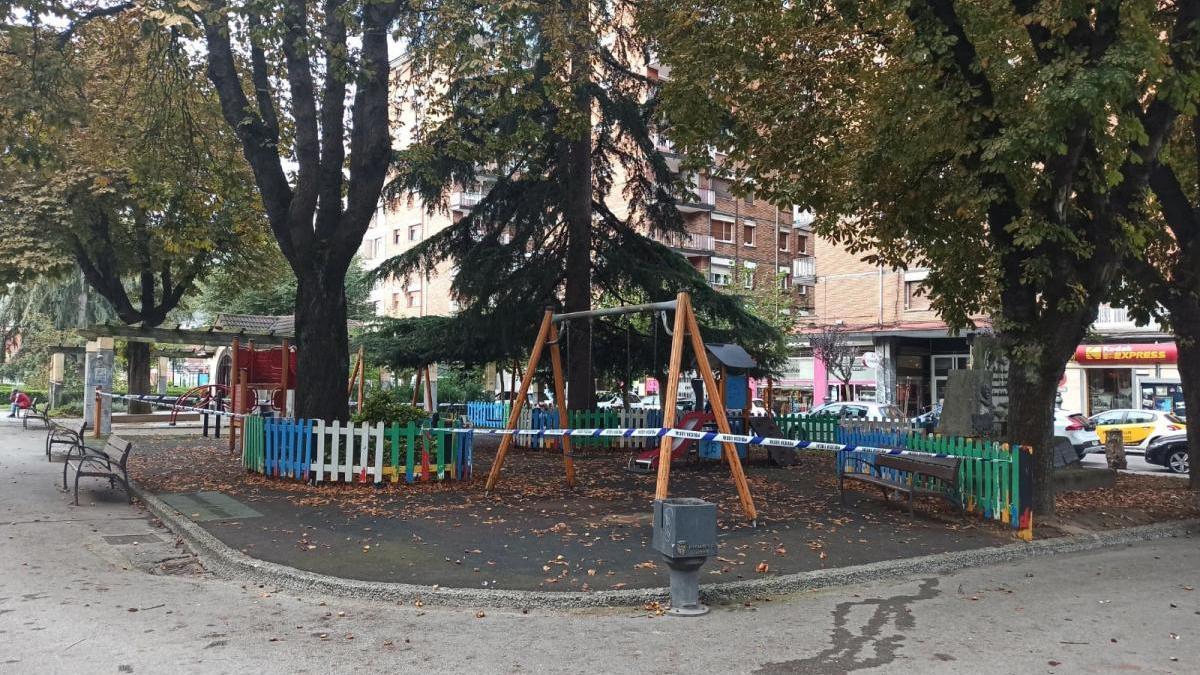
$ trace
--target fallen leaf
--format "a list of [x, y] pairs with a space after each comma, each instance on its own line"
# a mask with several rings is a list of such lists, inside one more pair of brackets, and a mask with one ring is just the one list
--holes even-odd
[[765, 573], [769, 571], [769, 565], [765, 562], [760, 562], [756, 568], [756, 572], [761, 573]]
[[475, 613], [475, 617], [478, 618], [485, 618], [486, 616], [485, 612], [482, 610], [480, 610]]

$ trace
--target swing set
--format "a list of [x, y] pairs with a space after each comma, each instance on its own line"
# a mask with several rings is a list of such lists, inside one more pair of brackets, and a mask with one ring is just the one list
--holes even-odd
[[[505, 429], [515, 431], [532, 381], [545, 347], [549, 346], [554, 385], [554, 395], [561, 429], [569, 428], [558, 326], [573, 320], [638, 313], [659, 313], [674, 312], [671, 349], [666, 391], [662, 396], [664, 417], [662, 427], [674, 428], [676, 421], [676, 405], [685, 338], [689, 338], [698, 371], [708, 391], [719, 391], [688, 293], [682, 292], [672, 301], [558, 314], [551, 307], [546, 310]], [[757, 514], [738, 453], [732, 442], [722, 442], [724, 457], [728, 465], [744, 513], [751, 522], [756, 521]], [[668, 497], [673, 439], [665, 436], [660, 439], [655, 500], [662, 500]], [[512, 444], [513, 434], [509, 433], [503, 436], [488, 476], [486, 490], [489, 494], [497, 483], [507, 454]], [[569, 487], [576, 486], [575, 471], [570, 435], [563, 435], [561, 440], [566, 482]], [[719, 395], [711, 400], [712, 412], [719, 431], [726, 435], [731, 431], [723, 399]]]

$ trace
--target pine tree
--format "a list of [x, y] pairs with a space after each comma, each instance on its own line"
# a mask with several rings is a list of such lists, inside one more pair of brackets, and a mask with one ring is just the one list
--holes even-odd
[[[379, 276], [430, 273], [443, 261], [450, 260], [458, 270], [451, 288], [462, 310], [445, 326], [458, 340], [480, 342], [479, 353], [517, 353], [528, 346], [544, 306], [553, 305], [569, 312], [590, 309], [600, 296], [612, 304], [665, 300], [682, 290], [689, 291], [704, 323], [745, 346], [768, 366], [778, 361], [782, 342], [778, 332], [743, 309], [740, 299], [715, 292], [685, 259], [647, 236], [650, 232], [683, 233], [684, 225], [675, 201], [687, 191], [679, 172], [656, 147], [656, 135], [667, 131], [659, 124], [657, 83], [636, 69], [649, 60], [648, 41], [636, 28], [633, 2], [531, 1], [482, 8], [446, 1], [421, 29], [410, 53], [408, 76], [424, 91], [441, 91], [436, 97], [410, 98], [405, 104], [420, 114], [412, 145], [398, 154], [395, 179], [387, 188], [396, 200], [413, 194], [424, 203], [440, 209], [449, 189], [484, 185], [487, 194], [465, 217], [377, 269]], [[570, 408], [591, 407], [598, 350], [609, 370], [625, 344], [637, 338], [639, 359], [655, 352], [650, 321], [592, 322], [567, 331], [565, 344]]]

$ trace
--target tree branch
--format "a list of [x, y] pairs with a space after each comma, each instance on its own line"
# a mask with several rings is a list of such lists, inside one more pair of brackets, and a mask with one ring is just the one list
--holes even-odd
[[57, 38], [57, 45], [60, 50], [66, 46], [77, 30], [91, 21], [100, 18], [115, 16], [135, 7], [135, 2], [124, 2], [111, 7], [94, 9], [83, 14], [74, 20], [67, 28], [60, 32]]
[[242, 87], [229, 37], [229, 23], [226, 17], [227, 7], [224, 0], [213, 0], [207, 12], [202, 13], [208, 57], [207, 73], [217, 92], [225, 120], [236, 132], [242, 144], [243, 152], [255, 175], [256, 182], [273, 232], [285, 257], [294, 264], [298, 253], [288, 228], [288, 213], [292, 198], [292, 191], [282, 167], [277, 148], [277, 137], [263, 119], [254, 113]]
[[353, 128], [351, 132], [349, 165], [350, 182], [342, 228], [337, 233], [339, 254], [346, 258], [353, 256], [376, 208], [379, 195], [386, 175], [391, 147], [391, 136], [388, 103], [389, 69], [387, 28], [394, 16], [394, 7], [367, 2], [363, 8], [363, 29], [361, 58], [364, 71], [358, 78], [352, 112]]
[[325, 0], [325, 24], [322, 32], [325, 56], [325, 75], [321, 114], [321, 150], [319, 184], [319, 207], [316, 220], [317, 235], [322, 238], [332, 235], [340, 221], [342, 210], [343, 165], [345, 161], [344, 122], [346, 83], [350, 67], [346, 60], [347, 42], [347, 31], [345, 22], [341, 14], [345, 0]]
[[294, 147], [297, 169], [293, 198], [289, 206], [288, 227], [293, 242], [301, 256], [310, 254], [308, 244], [314, 237], [312, 217], [318, 201], [318, 180], [320, 169], [320, 149], [316, 95], [309, 50], [307, 0], [288, 0], [284, 8], [283, 23], [287, 29], [282, 44], [287, 70], [294, 130]]

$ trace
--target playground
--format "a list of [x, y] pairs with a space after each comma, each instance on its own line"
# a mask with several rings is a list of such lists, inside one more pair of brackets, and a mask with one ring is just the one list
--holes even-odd
[[[664, 586], [667, 569], [648, 546], [651, 531], [649, 509], [655, 487], [654, 479], [625, 471], [623, 458], [607, 450], [577, 451], [577, 486], [569, 489], [561, 478], [561, 455], [543, 450], [513, 449], [510, 461], [521, 468], [505, 472], [502, 488], [486, 495], [482, 476], [471, 481], [319, 485], [274, 479], [246, 472], [221, 451], [219, 443], [191, 437], [140, 437], [133, 461], [134, 478], [146, 489], [171, 503], [172, 496], [220, 492], [248, 508], [229, 518], [212, 517], [202, 499], [179, 511], [234, 548], [255, 557], [311, 571], [371, 581], [394, 581], [431, 585], [562, 591]], [[784, 468], [756, 462], [748, 467], [747, 481], [760, 503], [759, 523], [753, 528], [743, 517], [736, 492], [730, 488], [728, 472], [716, 465], [678, 466], [673, 473], [674, 490], [718, 503], [720, 554], [705, 567], [706, 582], [729, 581], [1012, 543], [1012, 531], [960, 515], [956, 509], [930, 499], [915, 516], [866, 492], [853, 493], [839, 506], [832, 454], [802, 453], [797, 464]], [[483, 467], [492, 461], [499, 442], [495, 436], [476, 440], [475, 459]]]

